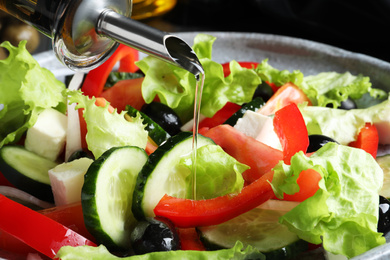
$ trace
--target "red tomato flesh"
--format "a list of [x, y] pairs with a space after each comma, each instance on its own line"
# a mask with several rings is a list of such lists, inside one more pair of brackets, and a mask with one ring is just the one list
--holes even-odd
[[221, 125], [206, 131], [202, 130], [204, 136], [211, 138], [216, 144], [221, 146], [224, 150], [226, 152], [240, 162], [251, 167], [242, 174], [246, 184], [251, 183], [259, 178], [264, 174], [270, 171], [279, 161], [283, 159], [283, 155], [282, 151], [275, 149], [248, 136], [240, 132], [230, 125]]
[[118, 82], [113, 86], [104, 91], [100, 96], [104, 98], [110, 102], [111, 107], [117, 108], [118, 112], [125, 110], [126, 106], [130, 105], [139, 111], [145, 103], [142, 94], [142, 89], [141, 91], [142, 83], [144, 78], [137, 78], [135, 79], [122, 80]]
[[282, 200], [301, 202], [312, 196], [316, 193], [319, 188], [318, 182], [319, 184], [319, 182], [322, 178], [320, 174], [316, 171], [313, 169], [308, 169], [301, 172], [297, 180], [297, 184], [298, 184], [300, 188], [299, 192], [296, 193], [291, 195], [287, 194], [284, 194], [284, 199]]
[[81, 202], [71, 204], [62, 206], [60, 206], [46, 209], [38, 211], [38, 212], [55, 221], [69, 228], [92, 241], [95, 241], [94, 237], [89, 233], [85, 225], [84, 220]]
[[309, 99], [297, 86], [292, 83], [287, 83], [279, 88], [272, 97], [268, 100], [264, 106], [260, 108], [257, 112], [266, 115], [270, 115], [275, 114], [276, 111], [292, 103], [299, 104], [304, 102], [308, 102], [308, 105], [312, 105]]

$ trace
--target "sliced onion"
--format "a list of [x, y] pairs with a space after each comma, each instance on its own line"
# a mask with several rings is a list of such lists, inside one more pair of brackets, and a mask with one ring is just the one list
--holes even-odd
[[7, 186], [0, 186], [0, 194], [5, 195], [3, 196], [9, 197], [13, 199], [19, 200], [23, 203], [24, 202], [27, 204], [31, 204], [40, 208], [46, 209], [52, 207], [56, 206], [54, 204], [43, 201], [35, 197], [28, 193], [13, 187]]
[[[194, 119], [192, 119], [190, 120], [181, 127], [181, 131], [192, 131], [193, 129], [193, 123]], [[199, 122], [200, 122], [207, 117], [201, 114], [199, 118]]]
[[43, 259], [39, 254], [35, 253], [29, 253], [27, 256], [26, 260], [43, 260]]
[[390, 154], [390, 144], [384, 145], [380, 144], [378, 148], [377, 157], [383, 156], [389, 154]]
[[291, 210], [298, 205], [299, 205], [299, 202], [290, 201], [276, 200], [271, 199], [262, 204], [263, 205], [258, 206], [258, 208], [270, 210], [284, 211], [287, 212]]

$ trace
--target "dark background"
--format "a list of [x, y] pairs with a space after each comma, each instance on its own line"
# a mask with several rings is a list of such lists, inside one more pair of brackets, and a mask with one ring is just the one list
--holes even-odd
[[178, 0], [177, 6], [162, 17], [143, 21], [150, 25], [169, 32], [192, 31], [218, 31], [241, 32], [255, 32], [296, 37], [324, 43], [351, 51], [366, 54], [390, 62], [390, 0], [254, 0]]

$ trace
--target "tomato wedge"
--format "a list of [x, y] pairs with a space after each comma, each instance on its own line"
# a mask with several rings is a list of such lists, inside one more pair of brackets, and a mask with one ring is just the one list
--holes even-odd
[[308, 169], [303, 171], [302, 171], [297, 179], [297, 184], [298, 184], [300, 188], [299, 192], [296, 193], [291, 195], [287, 194], [284, 194], [283, 199], [284, 200], [301, 202], [312, 196], [316, 193], [319, 188], [318, 182], [323, 178], [321, 176], [316, 170], [312, 169]]
[[350, 143], [349, 146], [362, 149], [369, 153], [375, 158], [376, 158], [378, 147], [379, 141], [379, 137], [377, 129], [374, 124], [368, 123], [365, 124], [365, 125], [360, 131], [357, 137], [356, 141]]
[[74, 203], [66, 205], [45, 209], [38, 211], [41, 214], [69, 228], [86, 238], [94, 242], [95, 242], [95, 238], [89, 233], [85, 225], [84, 220], [82, 207], [81, 202], [76, 202], [78, 203]]
[[100, 96], [104, 98], [111, 103], [109, 104], [118, 110], [118, 112], [125, 110], [126, 106], [130, 105], [139, 111], [145, 103], [142, 94], [142, 83], [144, 78], [137, 78], [133, 79], [122, 80], [118, 82], [113, 86], [102, 92]]
[[305, 153], [309, 144], [308, 132], [302, 115], [295, 103], [290, 103], [292, 104], [288, 105], [277, 111], [276, 111], [273, 122], [275, 131], [278, 136], [282, 146], [283, 150], [283, 159], [286, 164], [290, 164], [291, 157], [297, 152], [302, 151]]
[[2, 211], [0, 215], [0, 229], [25, 243], [46, 256], [53, 258], [61, 247], [66, 245], [71, 246], [79, 246], [83, 245], [96, 246], [93, 242], [87, 239], [79, 234], [55, 221], [39, 213], [11, 200], [0, 194], [0, 207]]
[[242, 174], [245, 181], [245, 185], [251, 183], [259, 178], [264, 174], [270, 171], [279, 161], [283, 159], [283, 155], [282, 151], [275, 149], [248, 136], [240, 132], [230, 125], [220, 125], [209, 130], [201, 128], [203, 135], [212, 139], [217, 144], [221, 146], [224, 150], [226, 152], [240, 162], [251, 167]]
[[87, 75], [84, 81], [83, 85], [81, 89], [84, 94], [88, 96], [99, 96], [103, 91], [104, 86], [110, 73], [119, 60], [120, 64], [118, 71], [123, 72], [136, 72], [139, 68], [135, 65], [135, 61], [137, 61], [139, 56], [138, 51], [132, 48], [122, 44], [120, 44], [114, 53], [103, 64], [96, 68], [90, 71]]
[[211, 199], [203, 200], [180, 199], [166, 195], [160, 200], [154, 210], [155, 215], [158, 216], [167, 218], [173, 222], [178, 228], [185, 228], [215, 225], [220, 224], [244, 213], [260, 205], [275, 196], [270, 183], [272, 181], [273, 173], [274, 172], [270, 171], [252, 183], [244, 187], [240, 193], [236, 195], [232, 195], [230, 194]]
[[292, 83], [287, 83], [279, 88], [272, 97], [268, 100], [264, 106], [260, 108], [257, 112], [266, 115], [270, 115], [275, 114], [275, 112], [283, 107], [288, 105], [292, 103], [298, 104], [306, 102], [311, 105], [309, 98], [305, 95], [303, 91], [298, 88], [297, 86]]

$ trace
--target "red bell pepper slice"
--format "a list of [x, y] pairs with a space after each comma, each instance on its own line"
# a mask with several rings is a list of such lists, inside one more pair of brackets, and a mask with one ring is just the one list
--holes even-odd
[[203, 244], [200, 239], [199, 235], [195, 228], [178, 228], [177, 230], [179, 237], [181, 245], [181, 250], [187, 250], [204, 251], [206, 250]]
[[139, 68], [134, 64], [138, 59], [139, 55], [137, 50], [122, 44], [120, 44], [116, 51], [111, 55], [109, 59], [105, 61], [102, 65], [90, 71], [87, 75], [84, 81], [83, 85], [81, 89], [84, 94], [90, 96], [99, 96], [103, 91], [104, 86], [111, 71], [119, 60], [120, 64], [118, 71], [123, 72], [136, 72]]
[[365, 124], [365, 125], [360, 131], [357, 137], [356, 141], [350, 143], [349, 146], [362, 149], [369, 153], [375, 158], [376, 158], [378, 147], [379, 142], [379, 138], [377, 129], [374, 124], [368, 123]]
[[309, 144], [308, 132], [302, 115], [295, 103], [291, 103], [291, 104], [284, 107], [276, 112], [273, 121], [274, 129], [280, 140], [283, 150], [283, 159], [286, 164], [290, 164], [291, 157], [297, 152], [302, 151], [305, 153]]
[[260, 205], [275, 196], [270, 183], [273, 177], [273, 172], [270, 171], [255, 181], [243, 188], [241, 192], [235, 195], [229, 194], [227, 195], [205, 200], [199, 200], [181, 199], [165, 195], [158, 203], [154, 210], [155, 215], [158, 216], [167, 218], [173, 222], [178, 228], [186, 228], [202, 226], [207, 226], [220, 224], [244, 213]]
[[238, 161], [251, 167], [242, 174], [246, 185], [253, 182], [272, 169], [279, 161], [283, 159], [283, 153], [279, 150], [273, 148], [259, 141], [240, 132], [230, 125], [220, 125], [207, 131], [207, 129], [201, 128], [203, 135], [212, 139], [215, 143], [223, 148], [223, 150]]
[[206, 118], [202, 120], [199, 124], [199, 129], [202, 128], [207, 127], [211, 128], [219, 125], [222, 124], [228, 119], [241, 108], [241, 106], [237, 104], [231, 102], [227, 102], [223, 108], [216, 112], [214, 116], [210, 118]]
[[0, 260], [2, 255], [2, 250], [3, 250], [11, 254], [20, 254], [21, 256], [20, 258], [15, 258], [18, 259], [22, 259], [23, 255], [25, 258], [28, 254], [33, 253], [38, 254], [36, 253], [40, 253], [23, 242], [11, 235], [7, 233], [0, 230]]
[[[79, 234], [92, 241], [95, 241], [94, 237], [88, 232], [85, 226], [81, 204], [81, 202], [72, 204], [40, 210], [38, 212], [51, 219], [73, 230]], [[29, 253], [38, 253], [38, 252], [20, 240], [9, 234], [4, 232], [0, 232], [0, 248], [9, 252], [16, 253], [20, 253], [26, 255]]]
[[83, 245], [96, 246], [94, 243], [70, 229], [47, 217], [18, 203], [13, 201], [2, 195], [0, 195], [0, 206], [1, 210], [0, 219], [0, 230], [1, 230], [9, 234], [22, 241], [44, 255], [53, 258], [62, 246], [79, 246]]
[[[259, 63], [257, 62], [238, 62], [241, 67], [245, 68], [252, 69], [257, 67]], [[230, 62], [225, 63], [221, 64], [223, 68], [224, 76], [225, 77], [226, 77], [231, 74], [230, 68], [229, 66]]]

